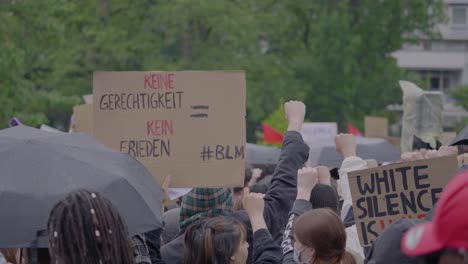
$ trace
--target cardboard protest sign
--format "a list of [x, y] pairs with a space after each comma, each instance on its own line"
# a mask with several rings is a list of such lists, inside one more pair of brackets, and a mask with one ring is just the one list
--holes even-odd
[[337, 135], [337, 131], [338, 131], [336, 123], [328, 122], [314, 122], [312, 123], [304, 123], [302, 129], [302, 133], [304, 141], [309, 142], [326, 139], [333, 138]]
[[93, 104], [93, 95], [91, 94], [86, 94], [88, 95], [83, 95], [83, 99], [86, 105], [87, 104]]
[[366, 116], [365, 119], [365, 136], [368, 137], [375, 137], [384, 138], [388, 137], [388, 120], [387, 118], [379, 117]]
[[74, 130], [76, 132], [82, 132], [86, 133], [90, 135], [93, 135], [93, 105], [89, 104], [86, 104], [82, 105], [74, 106], [73, 109], [75, 121], [75, 125]]
[[424, 218], [439, 198], [444, 187], [458, 171], [458, 166], [456, 156], [448, 156], [439, 158], [409, 162], [393, 164], [365, 170], [356, 171], [349, 174], [349, 181], [353, 202], [353, 211], [360, 240], [362, 246], [369, 245], [383, 231], [386, 226], [391, 224], [395, 220], [403, 218]]
[[201, 187], [242, 186], [244, 179], [244, 167], [246, 135], [245, 117], [246, 113], [246, 82], [244, 72], [208, 72], [185, 71], [181, 72], [95, 72], [93, 81], [94, 109], [94, 136], [107, 146], [129, 154], [137, 159], [161, 182], [168, 175], [172, 175], [172, 187]]

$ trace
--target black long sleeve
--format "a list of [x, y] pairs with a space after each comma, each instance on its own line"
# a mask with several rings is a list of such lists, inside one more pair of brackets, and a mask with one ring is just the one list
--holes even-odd
[[281, 247], [273, 242], [273, 238], [267, 229], [259, 229], [254, 233], [253, 240], [253, 264], [280, 264], [283, 256]]
[[265, 202], [264, 217], [266, 223], [275, 243], [279, 245], [282, 240], [282, 234], [287, 223], [289, 211], [291, 210], [296, 197], [297, 173], [298, 169], [302, 168], [307, 160], [309, 153], [309, 146], [304, 142], [300, 133], [293, 131], [288, 131], [285, 135], [279, 161], [272, 178], [271, 182], [271, 186], [264, 198]]

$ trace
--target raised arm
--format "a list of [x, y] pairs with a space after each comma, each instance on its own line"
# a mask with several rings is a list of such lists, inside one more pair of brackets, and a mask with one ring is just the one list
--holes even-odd
[[340, 176], [340, 180], [341, 194], [343, 198], [343, 206], [341, 212], [341, 219], [344, 221], [348, 213], [352, 206], [352, 200], [348, 177], [348, 173], [354, 171], [367, 168], [367, 162], [356, 156], [356, 144], [355, 137], [350, 134], [340, 134], [335, 137], [336, 150], [343, 155], [344, 159], [341, 167], [339, 171]]
[[283, 229], [286, 224], [288, 214], [292, 207], [296, 194], [296, 183], [297, 185], [296, 174], [298, 169], [302, 168], [308, 158], [309, 148], [302, 139], [301, 131], [305, 113], [305, 105], [301, 102], [293, 101], [285, 104], [286, 117], [288, 120], [288, 131], [285, 135], [279, 160], [271, 181], [271, 186], [264, 198], [265, 202], [265, 206], [264, 215], [267, 226], [276, 243], [281, 243]]
[[249, 217], [251, 223], [253, 235], [253, 248], [252, 253], [253, 259], [253, 263], [258, 264], [277, 264], [281, 263], [282, 257], [282, 252], [281, 247], [273, 242], [273, 239], [266, 225], [263, 214], [264, 206], [263, 194], [255, 193], [249, 193], [249, 188], [244, 188], [243, 206]]
[[291, 263], [296, 263], [293, 256], [294, 246], [294, 229], [293, 227], [296, 220], [301, 214], [313, 208], [309, 201], [312, 191], [318, 181], [318, 172], [316, 168], [305, 167], [305, 168], [299, 170], [297, 174], [297, 193], [296, 200], [292, 209], [289, 214], [288, 220], [283, 237], [283, 241], [281, 245], [283, 252], [283, 259], [282, 263], [287, 264]]

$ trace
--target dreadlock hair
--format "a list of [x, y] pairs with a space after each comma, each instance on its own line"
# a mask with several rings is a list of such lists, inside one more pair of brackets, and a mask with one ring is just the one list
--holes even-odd
[[185, 234], [185, 241], [184, 264], [226, 264], [231, 263], [231, 258], [238, 249], [240, 244], [246, 240], [246, 231], [242, 223], [232, 217], [218, 216], [217, 217], [207, 218], [197, 222], [188, 227]]
[[84, 263], [91, 264], [130, 264], [135, 263], [131, 248], [126, 225], [117, 211], [110, 201], [99, 194], [88, 190], [81, 189], [70, 193], [53, 207], [49, 216], [48, 226], [49, 250], [51, 257], [51, 263], [64, 264], [80, 264]]

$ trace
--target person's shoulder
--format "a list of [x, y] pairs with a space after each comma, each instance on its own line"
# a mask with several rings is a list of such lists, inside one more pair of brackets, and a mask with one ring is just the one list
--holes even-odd
[[173, 260], [180, 259], [180, 261], [183, 257], [184, 241], [184, 235], [180, 235], [172, 241], [161, 247], [161, 256], [163, 260], [167, 263], [179, 263], [177, 262], [173, 262]]
[[170, 242], [161, 247], [161, 249], [167, 248], [171, 248], [180, 244], [184, 244], [184, 234], [180, 235]]

